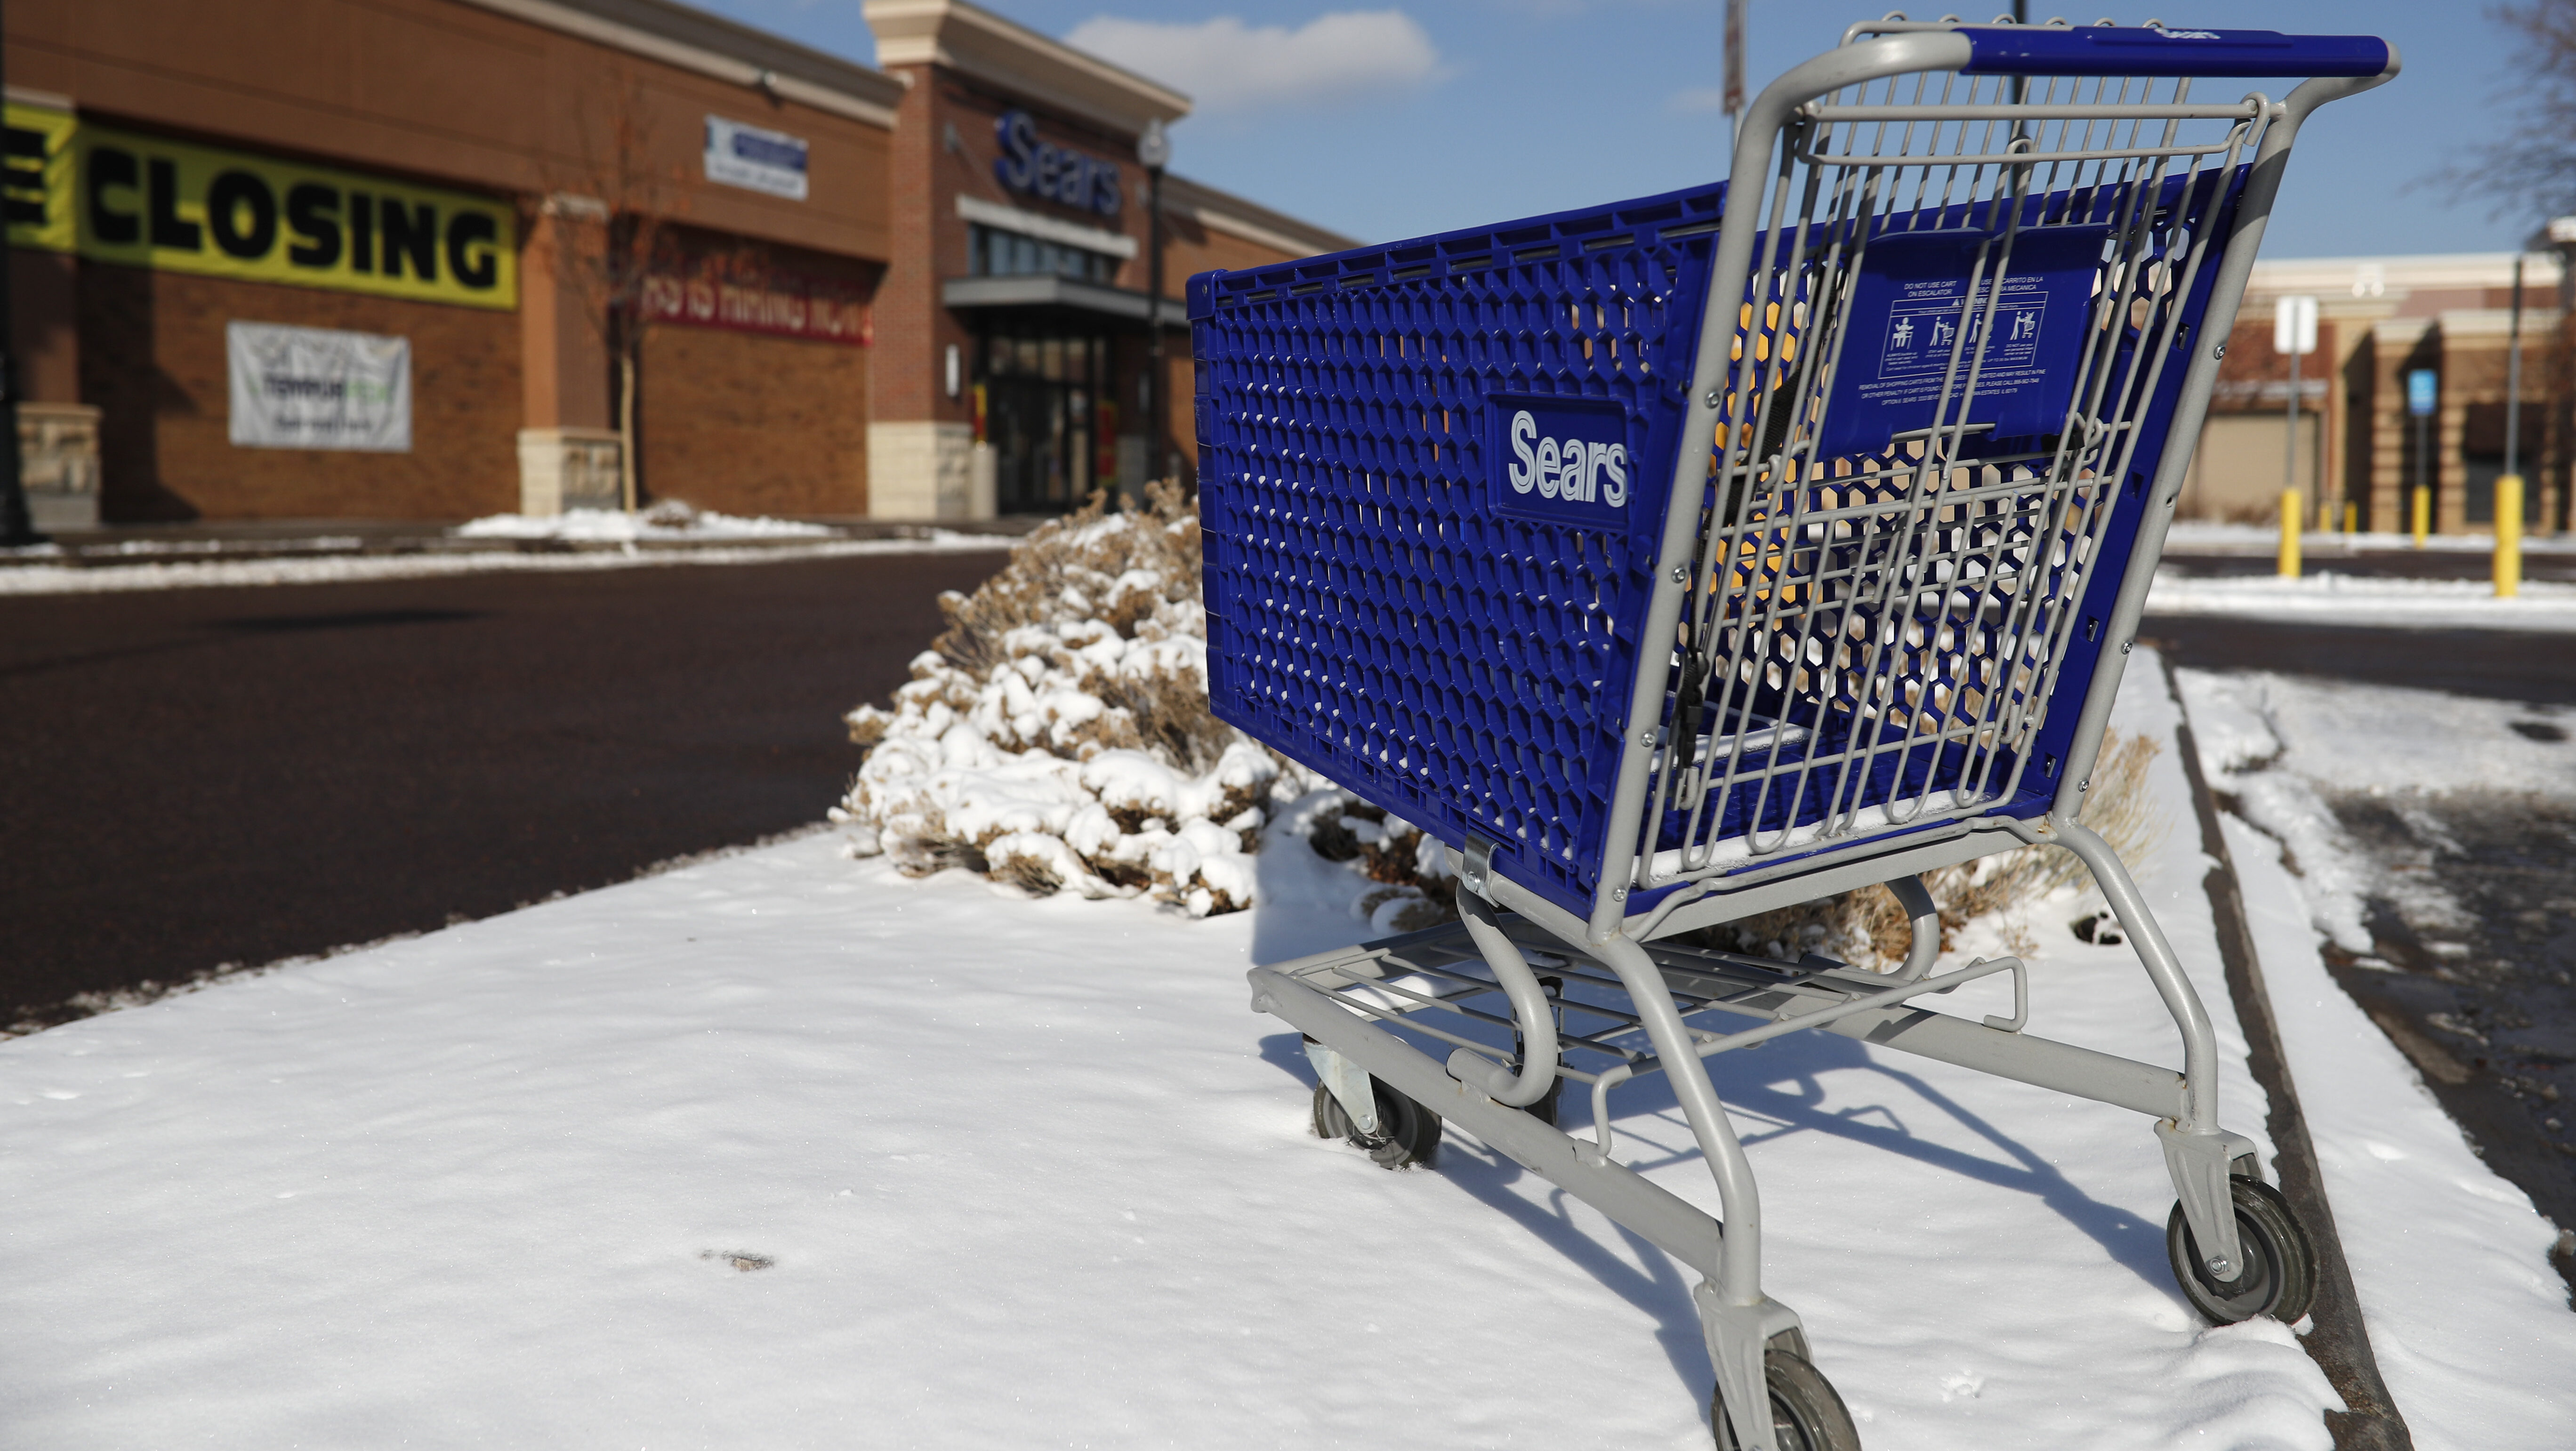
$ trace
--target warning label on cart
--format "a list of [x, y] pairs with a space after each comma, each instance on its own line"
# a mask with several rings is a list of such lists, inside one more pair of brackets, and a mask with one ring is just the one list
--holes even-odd
[[1832, 398], [1825, 413], [1821, 455], [1882, 454], [1901, 435], [1958, 423], [1990, 425], [1988, 435], [2006, 437], [2058, 432], [2064, 426], [2089, 322], [2107, 229], [2099, 226], [2028, 228], [2011, 237], [2008, 265], [2002, 235], [1970, 230], [1887, 235], [1871, 240], [1855, 286]]

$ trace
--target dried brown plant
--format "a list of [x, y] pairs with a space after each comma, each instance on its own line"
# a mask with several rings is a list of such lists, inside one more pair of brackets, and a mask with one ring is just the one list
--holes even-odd
[[[1790, 959], [1810, 950], [1884, 972], [1902, 964], [1912, 944], [1911, 921], [1893, 894], [1880, 885], [1717, 925], [1687, 936], [1703, 945]], [[1940, 915], [1944, 951], [1968, 922], [2035, 901], [2086, 875], [2074, 855], [2059, 848], [2027, 847], [1925, 874], [1925, 883]], [[2083, 819], [2126, 860], [2135, 862], [2157, 849], [2163, 829], [2148, 775], [2161, 749], [2153, 738], [2114, 731], [2107, 734], [2092, 773]], [[2018, 952], [2032, 947], [2016, 925], [2007, 923], [2005, 936]]]
[[[1811, 951], [1884, 972], [1902, 964], [1912, 944], [1911, 920], [1884, 886], [1873, 886], [1681, 934], [1676, 941], [1791, 960]], [[2044, 897], [2085, 875], [2074, 855], [2057, 848], [2024, 848], [1926, 874], [1925, 881], [1940, 915], [1945, 951], [1968, 923]], [[1308, 840], [1327, 861], [1359, 861], [1366, 876], [1387, 886], [1362, 904], [1369, 911], [1400, 894], [1418, 895], [1423, 903], [1396, 924], [1407, 931], [1454, 915], [1455, 879], [1425, 876], [1415, 869], [1413, 838], [1392, 833], [1364, 842], [1353, 823], [1384, 823], [1386, 814], [1357, 800], [1319, 818]], [[2163, 828], [2149, 783], [2149, 769], [2161, 750], [2152, 738], [2111, 731], [2094, 766], [2083, 820], [2132, 863], [2157, 849]], [[2018, 925], [2007, 922], [2003, 929], [2017, 951], [2031, 950]]]

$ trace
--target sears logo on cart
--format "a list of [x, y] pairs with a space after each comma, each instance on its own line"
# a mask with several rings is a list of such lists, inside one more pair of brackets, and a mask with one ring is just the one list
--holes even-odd
[[1598, 400], [1498, 395], [1487, 398], [1494, 436], [1489, 450], [1489, 505], [1495, 513], [1543, 523], [1624, 531], [1640, 479], [1640, 462], [1630, 447], [1627, 413], [1621, 405]]

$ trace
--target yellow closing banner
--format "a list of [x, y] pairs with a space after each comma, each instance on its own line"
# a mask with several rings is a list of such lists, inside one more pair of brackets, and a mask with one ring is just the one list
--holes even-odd
[[11, 104], [6, 107], [4, 202], [10, 245], [76, 253], [85, 259], [198, 274], [505, 310], [517, 307], [516, 215], [506, 201], [101, 127], [58, 110]]

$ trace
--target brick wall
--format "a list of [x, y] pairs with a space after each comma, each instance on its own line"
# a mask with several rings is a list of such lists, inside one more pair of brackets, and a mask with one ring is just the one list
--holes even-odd
[[933, 169], [939, 141], [930, 69], [916, 66], [907, 71], [915, 81], [898, 108], [898, 125], [888, 142], [888, 195], [886, 208], [889, 262], [876, 293], [872, 391], [875, 416], [883, 419], [959, 421], [934, 385], [933, 360], [949, 320], [938, 302], [939, 267], [933, 246]]
[[[1308, 254], [1287, 252], [1208, 227], [1191, 217], [1174, 215], [1166, 219], [1166, 282], [1169, 295], [1182, 297], [1188, 276], [1212, 269], [1240, 270], [1272, 265]], [[1140, 269], [1136, 286], [1144, 286]]]
[[646, 336], [641, 374], [640, 478], [649, 499], [680, 498], [700, 508], [752, 515], [864, 514], [868, 507], [867, 452], [870, 350], [837, 343], [681, 326], [660, 326]]
[[[79, 281], [81, 399], [101, 409], [102, 516], [113, 523], [213, 517], [236, 518], [353, 517], [463, 519], [518, 507], [516, 437], [522, 405], [516, 314], [84, 262]], [[412, 342], [413, 449], [402, 454], [234, 447], [230, 442], [225, 326], [239, 320], [404, 336]]]

